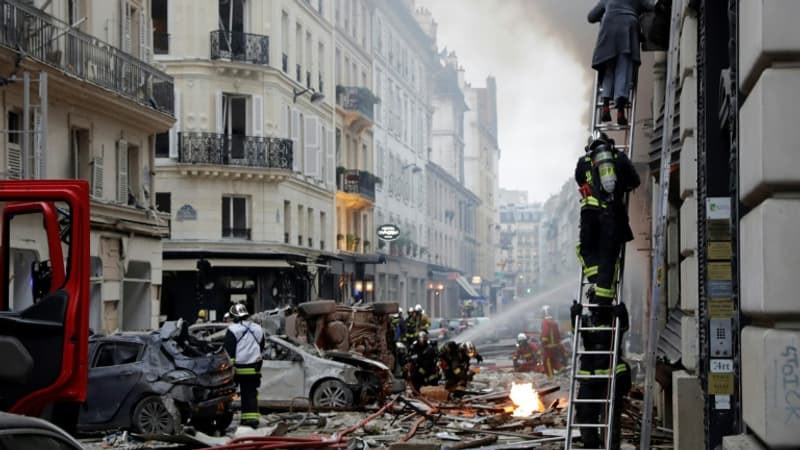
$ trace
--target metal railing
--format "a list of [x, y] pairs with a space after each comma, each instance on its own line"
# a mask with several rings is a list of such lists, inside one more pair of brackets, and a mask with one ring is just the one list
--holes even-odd
[[269, 65], [269, 36], [238, 32], [232, 32], [221, 30], [217, 30], [210, 33], [211, 60], [226, 59], [233, 61], [264, 65]]
[[357, 111], [374, 122], [374, 106], [379, 100], [369, 89], [361, 87], [352, 87], [336, 85], [336, 102], [346, 110]]
[[251, 229], [247, 228], [222, 228], [222, 238], [235, 238], [242, 239], [251, 240]]
[[375, 191], [376, 177], [369, 172], [361, 170], [339, 168], [337, 171], [337, 189], [344, 192], [358, 194], [373, 201], [375, 200]]
[[158, 55], [169, 54], [170, 35], [168, 33], [160, 32], [154, 32], [152, 37], [153, 41], [153, 48], [154, 54]]
[[232, 136], [218, 133], [198, 132], [179, 132], [179, 162], [187, 164], [204, 164], [283, 169], [291, 170], [293, 166], [293, 149], [291, 140], [267, 137], [241, 136]]
[[0, 45], [19, 52], [25, 57], [29, 57], [57, 68], [75, 77], [109, 90], [147, 107], [170, 114], [174, 114], [174, 83], [172, 77], [143, 61], [100, 39], [72, 28], [58, 19], [38, 9], [10, 0], [0, 0]]

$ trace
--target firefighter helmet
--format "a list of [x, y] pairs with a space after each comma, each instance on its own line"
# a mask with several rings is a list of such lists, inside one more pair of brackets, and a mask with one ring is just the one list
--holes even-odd
[[414, 307], [414, 311], [421, 313], [423, 312], [423, 309], [421, 305], [419, 304], [418, 304]]
[[544, 305], [542, 308], [543, 317], [546, 319], [548, 319], [552, 318], [552, 315], [550, 313], [550, 306], [548, 305]]
[[470, 341], [465, 341], [462, 345], [466, 352], [469, 358], [473, 358], [476, 354], [476, 348], [474, 344]]
[[418, 341], [423, 342], [427, 342], [428, 340], [428, 333], [424, 331], [420, 331], [418, 334]]
[[237, 303], [232, 305], [229, 312], [232, 317], [236, 319], [242, 319], [250, 315], [245, 305], [241, 303]]
[[517, 337], [517, 342], [520, 343], [526, 342], [528, 339], [527, 335], [523, 333], [519, 333]]

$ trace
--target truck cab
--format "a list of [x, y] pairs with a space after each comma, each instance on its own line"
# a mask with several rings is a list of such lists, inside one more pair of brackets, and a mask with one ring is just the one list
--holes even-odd
[[88, 374], [89, 244], [89, 187], [84, 180], [23, 180], [19, 181], [0, 181], [0, 237], [0, 274], [4, 284], [0, 296], [0, 410], [18, 414], [45, 417], [68, 430], [74, 430], [79, 405], [85, 400]]

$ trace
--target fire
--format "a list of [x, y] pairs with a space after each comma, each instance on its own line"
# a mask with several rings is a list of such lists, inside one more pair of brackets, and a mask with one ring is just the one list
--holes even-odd
[[513, 412], [513, 416], [518, 417], [526, 417], [530, 416], [535, 412], [544, 411], [545, 408], [537, 392], [533, 388], [532, 383], [523, 383], [521, 384], [513, 383], [510, 393], [510, 397], [516, 408]]

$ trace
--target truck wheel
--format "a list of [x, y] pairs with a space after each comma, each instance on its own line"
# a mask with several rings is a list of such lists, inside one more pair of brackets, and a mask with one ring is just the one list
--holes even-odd
[[[142, 434], [172, 434], [176, 432], [180, 421], [180, 417], [176, 417], [170, 412], [159, 397], [155, 396], [149, 396], [141, 400], [134, 409], [133, 416], [131, 422], [136, 431]], [[179, 416], [179, 412], [175, 412]]]
[[331, 300], [321, 300], [317, 301], [314, 301], [302, 303], [298, 306], [300, 310], [304, 315], [309, 316], [326, 315], [335, 312], [336, 308], [336, 303]]
[[347, 409], [353, 407], [353, 393], [345, 384], [338, 380], [331, 379], [321, 382], [314, 390], [312, 397], [313, 406], [319, 408], [342, 409]]
[[398, 303], [394, 302], [379, 302], [373, 304], [373, 312], [380, 314], [395, 314], [399, 311], [399, 307]]

